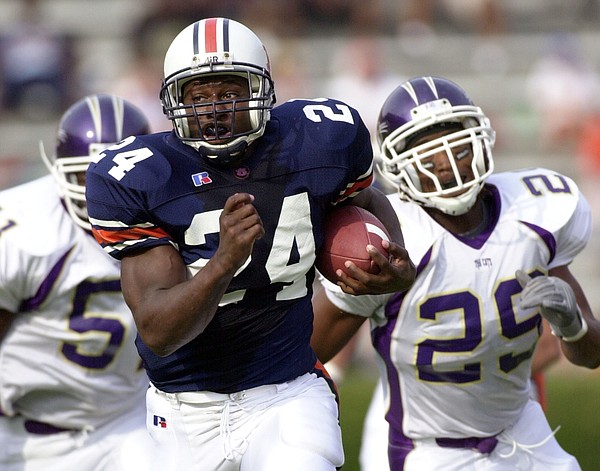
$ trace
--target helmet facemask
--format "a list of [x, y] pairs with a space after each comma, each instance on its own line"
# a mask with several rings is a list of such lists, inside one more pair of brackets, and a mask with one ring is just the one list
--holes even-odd
[[[229, 164], [242, 158], [245, 150], [254, 140], [263, 135], [275, 98], [274, 85], [270, 75], [270, 61], [265, 47], [255, 33], [242, 24], [228, 18], [208, 18], [193, 23], [182, 30], [173, 40], [166, 53], [164, 63], [164, 79], [160, 94], [164, 113], [172, 122], [175, 133], [182, 142], [194, 148], [203, 156], [218, 164]], [[183, 89], [188, 82], [199, 81], [205, 84], [208, 77], [241, 76], [248, 84], [249, 96], [234, 100], [227, 97], [217, 97], [215, 101], [198, 97], [200, 104], [208, 106], [191, 106], [192, 102], [183, 99]], [[225, 130], [226, 140], [218, 139], [224, 134], [219, 132], [219, 119], [233, 124], [233, 118], [223, 118], [234, 111], [238, 112], [236, 129]], [[206, 125], [207, 117], [212, 123], [212, 132], [208, 134], [193, 133], [200, 123]], [[240, 129], [240, 108], [249, 114], [249, 127]]]
[[85, 174], [90, 164], [99, 153], [111, 144], [107, 143], [97, 144], [90, 144], [90, 155], [82, 156], [58, 157], [54, 156], [50, 159], [46, 154], [42, 141], [39, 145], [41, 156], [44, 163], [54, 178], [57, 184], [59, 194], [69, 214], [77, 225], [90, 232], [91, 226], [89, 222], [85, 194]]
[[[421, 120], [418, 107], [414, 111], [415, 119], [392, 131], [381, 143], [381, 159], [380, 170], [385, 179], [398, 187], [401, 197], [415, 202], [425, 207], [435, 208], [449, 215], [462, 215], [472, 208], [486, 179], [493, 171], [492, 148], [495, 136], [487, 118], [483, 114], [479, 108], [472, 106], [452, 106], [440, 99], [439, 107], [436, 112], [431, 112], [437, 108], [429, 102]], [[430, 170], [433, 156], [440, 153], [445, 155], [454, 180], [444, 183]], [[469, 149], [464, 146], [470, 146], [471, 162], [469, 175], [464, 175], [459, 168], [458, 159]], [[426, 134], [443, 129], [452, 130], [452, 132], [424, 143], [412, 146], [417, 139]], [[427, 189], [423, 188], [421, 177], [429, 183]]]
[[[209, 158], [225, 164], [238, 159], [250, 143], [263, 134], [274, 99], [272, 95], [272, 84], [267, 76], [262, 74], [254, 74], [247, 71], [243, 73], [224, 73], [193, 75], [181, 73], [166, 81], [161, 92], [163, 103], [176, 104], [164, 107], [165, 114], [173, 123], [176, 134], [185, 143]], [[248, 96], [229, 100], [209, 101], [197, 104], [184, 104], [183, 95], [184, 86], [188, 85], [195, 80], [215, 78], [216, 81], [227, 76], [242, 77], [248, 84]]]

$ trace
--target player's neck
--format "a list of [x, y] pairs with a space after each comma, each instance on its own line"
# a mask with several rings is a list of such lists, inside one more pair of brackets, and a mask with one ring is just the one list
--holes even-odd
[[474, 237], [485, 231], [489, 223], [489, 209], [482, 194], [480, 194], [474, 206], [465, 214], [458, 216], [454, 216], [443, 213], [441, 211], [428, 208], [429, 215], [439, 224], [452, 233], [464, 237]]

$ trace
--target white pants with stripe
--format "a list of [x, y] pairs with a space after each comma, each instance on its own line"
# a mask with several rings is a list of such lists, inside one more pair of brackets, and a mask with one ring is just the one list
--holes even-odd
[[405, 463], [404, 471], [431, 471], [435, 470], [444, 471], [580, 471], [581, 469], [576, 459], [563, 450], [555, 438], [539, 403], [530, 399], [518, 421], [498, 436], [499, 442], [491, 454], [483, 454], [471, 449], [449, 448], [443, 448], [437, 445], [434, 439], [417, 440], [415, 449], [409, 453]]

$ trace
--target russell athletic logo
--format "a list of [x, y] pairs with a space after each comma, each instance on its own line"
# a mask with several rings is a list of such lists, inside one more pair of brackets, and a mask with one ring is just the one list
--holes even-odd
[[194, 183], [195, 186], [198, 187], [207, 184], [212, 183], [212, 179], [209, 176], [208, 172], [203, 172], [196, 174], [192, 175], [192, 179]]
[[167, 423], [165, 418], [157, 415], [154, 415], [153, 418], [153, 424], [154, 426], [158, 426], [162, 428], [167, 428]]

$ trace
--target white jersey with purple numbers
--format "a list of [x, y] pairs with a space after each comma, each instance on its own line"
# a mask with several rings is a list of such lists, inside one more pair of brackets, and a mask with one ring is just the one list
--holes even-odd
[[0, 308], [18, 315], [0, 346], [0, 407], [5, 416], [17, 415], [69, 429], [93, 429], [122, 416], [144, 401], [148, 380], [141, 366], [134, 343], [136, 333], [132, 316], [123, 299], [120, 288], [118, 262], [106, 255], [90, 235], [74, 224], [63, 207], [57, 194], [52, 177], [48, 176], [0, 193]]
[[403, 228], [406, 247], [418, 271], [416, 282], [408, 292], [381, 296], [348, 296], [330, 285], [327, 296], [340, 308], [351, 313], [370, 316], [373, 344], [378, 353], [382, 375], [387, 381], [386, 396], [387, 418], [390, 425], [390, 442], [410, 449], [411, 440], [425, 438], [493, 437], [519, 418], [529, 398], [531, 358], [540, 333], [541, 318], [537, 310], [520, 310], [519, 305], [520, 286], [515, 277], [516, 270], [522, 269], [533, 275], [546, 274], [550, 268], [569, 264], [585, 246], [590, 236], [591, 223], [589, 206], [571, 179], [543, 168], [493, 174], [486, 183], [494, 202], [487, 231], [473, 238], [463, 238], [452, 234], [439, 225], [418, 205], [401, 201], [397, 195], [390, 196]]

